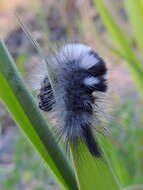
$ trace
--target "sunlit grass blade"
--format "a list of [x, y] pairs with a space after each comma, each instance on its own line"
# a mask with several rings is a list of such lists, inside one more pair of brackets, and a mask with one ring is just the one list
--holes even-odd
[[122, 56], [127, 58], [126, 62], [127, 62], [130, 69], [134, 78], [134, 79], [139, 87], [141, 93], [143, 94], [143, 82], [142, 84], [143, 76], [143, 67], [137, 57], [134, 52], [134, 49], [132, 48], [130, 43], [128, 39], [121, 29], [117, 24], [117, 23], [114, 19], [110, 14], [109, 11], [105, 5], [104, 6], [103, 0], [94, 0], [96, 6], [107, 28], [110, 33], [113, 40], [116, 46], [116, 47], [121, 54]]
[[70, 166], [63, 152], [58, 145], [49, 128], [48, 125], [42, 116], [35, 103], [33, 98], [28, 91], [25, 86], [10, 55], [7, 50], [5, 44], [0, 40], [0, 99], [6, 107], [19, 127], [23, 130], [25, 134], [34, 146], [51, 170], [54, 175], [57, 179], [61, 185], [63, 189], [68, 190], [78, 190], [76, 183], [75, 177], [73, 171]]
[[135, 38], [139, 48], [140, 48], [143, 54], [143, 6], [141, 0], [127, 0], [125, 1], [124, 2], [125, 6], [128, 17], [130, 22], [132, 26], [132, 30], [134, 33]]
[[103, 156], [99, 157], [93, 157], [89, 152], [85, 144], [84, 143], [80, 143], [82, 144], [78, 145], [78, 150], [75, 151], [71, 144], [71, 151], [76, 174], [79, 187], [80, 190], [96, 190], [94, 189], [101, 190], [109, 189], [112, 190], [121, 190], [121, 188], [117, 178], [116, 177], [105, 155], [103, 153]]

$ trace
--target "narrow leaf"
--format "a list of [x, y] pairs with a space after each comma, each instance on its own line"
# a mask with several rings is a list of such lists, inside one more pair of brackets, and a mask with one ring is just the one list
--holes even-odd
[[107, 189], [114, 190], [121, 190], [121, 188], [117, 179], [113, 171], [112, 170], [110, 165], [106, 158], [105, 153], [103, 156], [99, 157], [92, 156], [88, 150], [85, 144], [82, 143], [78, 145], [78, 151], [75, 151], [71, 144], [71, 151], [76, 174], [79, 187], [80, 190], [103, 190]]
[[114, 19], [110, 14], [108, 10], [105, 5], [104, 6], [103, 0], [94, 0], [95, 4], [98, 9], [101, 16], [107, 28], [110, 33], [113, 40], [118, 50], [121, 54], [124, 57], [128, 59], [126, 60], [130, 69], [137, 84], [139, 88], [141, 93], [143, 94], [143, 82], [142, 84], [143, 76], [143, 67], [137, 57], [134, 52], [134, 50], [131, 46], [130, 41], [129, 43], [128, 39], [121, 29], [117, 24], [117, 23]]
[[125, 4], [126, 11], [128, 15], [129, 20], [132, 26], [132, 31], [134, 32], [135, 38], [139, 48], [140, 48], [143, 53], [143, 33], [142, 35], [143, 31], [143, 6], [141, 2], [141, 0], [127, 0], [125, 1], [124, 2], [124, 6]]
[[78, 190], [75, 179], [74, 174], [64, 154], [57, 144], [57, 143], [50, 130], [47, 123], [43, 118], [34, 101], [33, 98], [25, 87], [20, 75], [17, 70], [16, 66], [6, 48], [4, 42], [0, 41], [0, 94], [0, 98], [10, 113], [17, 124], [24, 132], [41, 156], [45, 161], [61, 185], [63, 189], [70, 190]]

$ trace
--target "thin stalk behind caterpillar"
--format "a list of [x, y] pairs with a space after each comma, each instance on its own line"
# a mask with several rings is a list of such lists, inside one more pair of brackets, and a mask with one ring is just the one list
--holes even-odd
[[54, 74], [50, 65], [48, 62], [47, 58], [45, 54], [41, 48], [39, 44], [36, 40], [32, 35], [31, 33], [23, 22], [19, 15], [15, 14], [17, 15], [15, 15], [18, 22], [23, 30], [27, 37], [31, 42], [37, 51], [44, 65], [45, 63], [48, 69], [47, 70], [47, 74], [51, 85], [52, 85], [54, 91], [54, 89], [53, 84], [54, 86], [54, 79], [55, 81], [54, 76]]

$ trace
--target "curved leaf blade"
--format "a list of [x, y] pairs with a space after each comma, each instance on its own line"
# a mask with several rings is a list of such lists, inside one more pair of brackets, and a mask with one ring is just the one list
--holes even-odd
[[4, 43], [0, 41], [0, 92], [0, 98], [18, 125], [24, 132], [41, 156], [45, 161], [50, 169], [61, 185], [63, 189], [68, 190], [78, 190], [74, 174], [63, 152], [58, 145], [49, 128], [48, 125], [37, 108], [33, 98], [25, 87], [20, 75], [17, 70], [16, 66], [13, 61]]

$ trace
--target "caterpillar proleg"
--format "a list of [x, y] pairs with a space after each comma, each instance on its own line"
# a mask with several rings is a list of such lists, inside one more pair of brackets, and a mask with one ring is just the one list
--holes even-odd
[[[39, 102], [39, 109], [46, 111], [51, 111], [54, 107], [59, 113], [60, 111], [61, 119], [62, 132], [65, 137], [67, 143], [71, 143], [77, 145], [78, 141], [83, 140], [90, 152], [93, 156], [100, 157], [101, 153], [92, 131], [94, 117], [97, 113], [93, 114], [94, 110], [94, 104], [96, 104], [97, 99], [96, 92], [100, 92], [105, 93], [107, 90], [107, 68], [102, 58], [93, 50], [88, 46], [82, 44], [74, 43], [72, 44], [68, 44], [63, 47], [52, 56], [48, 61], [53, 69], [55, 76], [55, 84], [54, 94], [50, 84], [47, 75], [42, 82], [40, 91], [38, 96], [40, 101]], [[95, 95], [92, 94], [95, 93]]]

